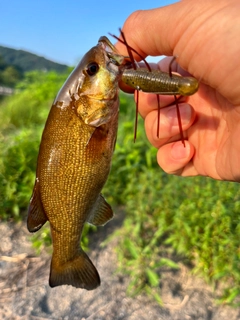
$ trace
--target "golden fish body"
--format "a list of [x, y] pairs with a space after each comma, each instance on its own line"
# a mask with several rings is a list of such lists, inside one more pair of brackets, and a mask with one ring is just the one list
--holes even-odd
[[49, 219], [53, 243], [53, 251], [49, 283], [51, 287], [66, 284], [91, 290], [100, 285], [100, 280], [97, 270], [80, 246], [80, 241], [83, 227], [86, 221], [96, 225], [103, 225], [113, 217], [112, 210], [100, 193], [109, 173], [117, 132], [119, 102], [118, 93], [119, 67], [113, 62], [112, 55], [107, 51], [115, 50], [107, 38], [101, 37], [97, 46], [93, 47], [84, 57], [66, 81], [55, 100], [50, 111], [43, 133], [39, 152], [35, 185], [29, 207], [27, 225], [30, 232], [38, 231], [44, 223]]

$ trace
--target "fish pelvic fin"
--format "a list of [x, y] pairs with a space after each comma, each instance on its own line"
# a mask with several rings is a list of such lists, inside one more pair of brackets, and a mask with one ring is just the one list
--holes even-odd
[[87, 221], [87, 222], [96, 226], [102, 226], [106, 224], [107, 222], [113, 218], [113, 212], [111, 207], [106, 201], [102, 195], [103, 194], [99, 194], [99, 196], [89, 217]]
[[46, 222], [48, 219], [44, 211], [40, 196], [39, 189], [39, 182], [37, 178], [36, 180], [32, 196], [30, 202], [28, 210], [27, 225], [29, 232], [35, 232], [39, 230]]
[[100, 278], [97, 270], [85, 252], [80, 248], [78, 255], [74, 259], [69, 261], [62, 265], [55, 263], [54, 255], [51, 264], [51, 268], [49, 282], [50, 287], [53, 287], [63, 285], [71, 285], [77, 288], [82, 288], [88, 290], [92, 290], [100, 286]]

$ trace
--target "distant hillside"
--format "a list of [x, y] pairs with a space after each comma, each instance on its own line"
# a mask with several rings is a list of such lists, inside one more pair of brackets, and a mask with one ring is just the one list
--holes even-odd
[[45, 71], [53, 70], [57, 72], [65, 72], [68, 67], [68, 66], [51, 61], [39, 56], [23, 50], [18, 50], [6, 47], [0, 46], [0, 55], [4, 61], [7, 65], [13, 65], [16, 67], [20, 68], [23, 72], [35, 70], [47, 70]]

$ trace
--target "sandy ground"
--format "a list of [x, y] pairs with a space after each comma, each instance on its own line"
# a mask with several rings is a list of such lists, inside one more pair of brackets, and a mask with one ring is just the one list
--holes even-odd
[[142, 295], [133, 298], [126, 295], [126, 290], [128, 283], [128, 279], [115, 273], [117, 264], [116, 255], [114, 249], [117, 244], [115, 239], [102, 249], [99, 244], [105, 240], [108, 234], [122, 222], [117, 219], [95, 233], [91, 242], [89, 254], [100, 274], [102, 283], [100, 287], [93, 291], [87, 291], [67, 286], [58, 287], [51, 289], [48, 285], [48, 281], [50, 262], [50, 255], [44, 252], [37, 256], [32, 248], [28, 232], [24, 224], [0, 223], [0, 230], [1, 239], [0, 246], [0, 319], [34, 319], [38, 320], [45, 319], [51, 319], [112, 320], [124, 319], [133, 320], [165, 319], [180, 320], [198, 319], [211, 320], [235, 320], [240, 319], [240, 309], [234, 309], [227, 306], [216, 306], [214, 302], [214, 295], [211, 287], [207, 286], [202, 280], [192, 276], [188, 269], [183, 265], [179, 271], [165, 271], [162, 275], [161, 289], [163, 305], [159, 306], [156, 302], [152, 301], [146, 296]]

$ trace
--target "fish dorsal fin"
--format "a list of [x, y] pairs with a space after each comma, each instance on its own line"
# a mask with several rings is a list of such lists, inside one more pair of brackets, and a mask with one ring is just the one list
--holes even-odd
[[30, 204], [28, 210], [27, 227], [30, 232], [35, 232], [39, 230], [46, 222], [48, 220], [43, 208], [39, 192], [39, 183], [37, 178], [36, 180], [32, 197], [30, 201]]
[[102, 226], [106, 224], [107, 222], [113, 218], [113, 212], [111, 207], [106, 201], [102, 195], [100, 194], [88, 219], [88, 222], [96, 226]]

